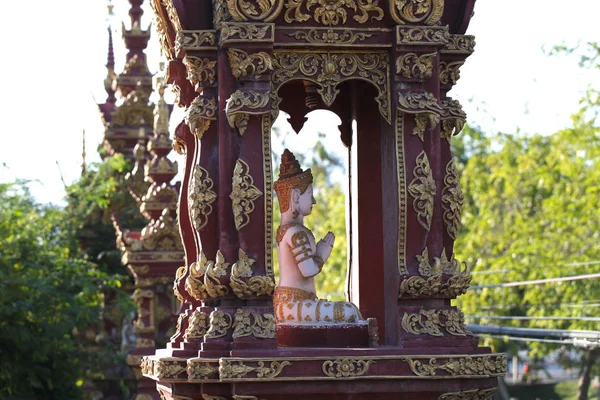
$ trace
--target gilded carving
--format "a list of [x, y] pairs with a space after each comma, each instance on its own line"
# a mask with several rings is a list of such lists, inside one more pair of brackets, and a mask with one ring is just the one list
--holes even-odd
[[409, 365], [413, 373], [418, 376], [436, 376], [438, 371], [442, 370], [454, 376], [502, 376], [506, 372], [507, 362], [505, 355], [489, 355], [481, 357], [476, 357], [466, 356], [458, 358], [451, 358], [446, 362], [442, 364], [437, 364], [436, 358], [430, 358], [427, 365], [418, 360], [409, 357], [403, 358]]
[[208, 82], [211, 84], [215, 83], [216, 75], [215, 69], [217, 62], [206, 58], [202, 58], [186, 55], [183, 60], [184, 65], [186, 66], [187, 74], [187, 78], [193, 86], [203, 82]]
[[283, 7], [283, 0], [227, 0], [227, 7], [230, 14], [235, 21], [259, 21], [270, 22], [277, 18]]
[[436, 192], [436, 185], [433, 179], [429, 161], [425, 152], [421, 151], [416, 160], [416, 165], [413, 171], [414, 178], [408, 186], [408, 191], [413, 198], [413, 207], [417, 215], [417, 219], [420, 225], [429, 232], [433, 215], [434, 199]]
[[197, 309], [192, 313], [192, 315], [189, 319], [189, 323], [184, 335], [184, 339], [201, 339], [207, 332], [209, 325], [209, 315]]
[[230, 14], [225, 0], [213, 0], [213, 25], [218, 28], [222, 28], [223, 24], [228, 21], [232, 21], [232, 17]]
[[229, 124], [232, 128], [237, 127], [241, 135], [246, 131], [250, 114], [263, 114], [269, 111], [252, 111], [265, 108], [269, 102], [270, 98], [269, 93], [264, 93], [252, 90], [243, 91], [241, 90], [236, 90], [227, 101], [226, 110], [226, 114]]
[[180, 375], [186, 372], [186, 366], [177, 361], [174, 361], [158, 359], [159, 360], [154, 360], [153, 365], [154, 369], [152, 372], [153, 377], [159, 380], [163, 380], [176, 379]]
[[162, 4], [167, 12], [167, 15], [171, 23], [174, 30], [179, 32], [182, 28], [178, 14], [176, 9], [173, 3], [173, 0], [161, 0]]
[[[284, 16], [287, 23], [304, 22], [314, 19], [318, 23], [330, 26], [347, 23], [349, 9], [354, 11], [353, 19], [362, 25], [370, 20], [368, 19], [380, 21], [384, 15], [383, 9], [378, 6], [378, 0], [288, 0], [285, 5], [286, 11]], [[312, 7], [316, 6], [313, 13]], [[302, 11], [304, 7], [306, 14]]]
[[444, 112], [434, 95], [430, 93], [409, 93], [404, 94], [398, 93], [399, 109], [404, 112], [415, 115], [415, 124], [412, 135], [417, 135], [424, 142], [424, 133], [429, 124], [429, 129], [433, 129], [440, 121], [440, 115]]
[[[210, 395], [206, 394], [202, 394], [202, 399], [205, 400], [228, 400], [226, 397]], [[235, 396], [234, 397], [235, 399]]]
[[213, 186], [213, 182], [209, 175], [208, 171], [198, 165], [194, 165], [193, 175], [190, 183], [189, 206], [189, 210], [194, 228], [198, 231], [202, 230], [206, 225], [208, 221], [208, 218], [212, 211], [212, 203], [217, 199], [217, 194], [212, 190]]
[[335, 360], [329, 360], [324, 362], [322, 366], [322, 371], [326, 376], [334, 378], [346, 378], [362, 376], [367, 372], [369, 368], [375, 361], [371, 360], [353, 359], [339, 359]]
[[209, 329], [205, 337], [208, 338], [218, 338], [227, 335], [228, 330], [232, 327], [232, 317], [228, 314], [221, 311], [216, 310], [210, 313], [210, 324]]
[[185, 314], [183, 313], [179, 314], [179, 315], [177, 320], [175, 333], [170, 337], [170, 340], [174, 340], [180, 333], [182, 328], [185, 317]]
[[464, 196], [461, 189], [458, 172], [456, 168], [455, 160], [453, 157], [446, 166], [444, 180], [444, 187], [442, 193], [443, 220], [446, 226], [447, 233], [452, 239], [456, 239], [461, 223], [462, 206], [464, 202]]
[[475, 389], [458, 392], [452, 392], [441, 395], [438, 398], [438, 400], [492, 400], [497, 388], [490, 388], [488, 389]]
[[467, 329], [464, 323], [464, 315], [459, 311], [454, 309], [448, 310], [426, 310], [422, 309], [417, 313], [404, 313], [402, 318], [401, 325], [404, 331], [414, 335], [425, 334], [432, 336], [444, 336], [443, 329], [451, 335], [458, 336], [465, 336], [470, 333]]
[[440, 51], [443, 53], [460, 54], [464, 54], [468, 55], [474, 52], [475, 42], [475, 37], [470, 35], [451, 34], [449, 37], [449, 40], [445, 47]]
[[235, 78], [245, 77], [249, 74], [258, 79], [266, 72], [273, 69], [271, 58], [269, 54], [265, 52], [260, 52], [249, 54], [241, 50], [235, 49], [229, 49], [227, 52], [232, 72]]
[[[253, 276], [253, 272], [251, 267], [255, 262], [255, 260], [249, 258], [245, 252], [240, 248], [238, 251], [238, 261], [232, 265], [230, 280], [230, 285], [235, 295], [241, 299], [256, 297], [263, 295], [272, 295], [274, 288], [274, 282], [269, 276]], [[245, 281], [241, 278], [251, 278]]]
[[273, 34], [274, 24], [225, 23], [221, 25], [220, 38], [220, 43], [247, 42], [274, 42]]
[[204, 283], [204, 277], [209, 266], [214, 263], [208, 260], [202, 250], [200, 252], [198, 261], [191, 264], [189, 270], [189, 274], [186, 279], [185, 284], [185, 289], [188, 294], [197, 300], [201, 300], [207, 298], [208, 296]]
[[216, 41], [216, 31], [212, 30], [201, 30], [197, 31], [193, 30], [179, 30], [176, 35], [176, 41], [175, 48], [176, 52], [183, 50], [192, 50], [215, 49]]
[[352, 44], [358, 41], [362, 41], [373, 36], [373, 33], [354, 32], [350, 29], [340, 29], [332, 28], [325, 31], [320, 31], [317, 29], [310, 29], [307, 31], [298, 31], [286, 34], [287, 36], [292, 37], [298, 40], [302, 40], [308, 43], [319, 44], [330, 44], [345, 45]]
[[407, 27], [397, 26], [397, 44], [424, 45], [446, 45], [450, 39], [450, 35], [448, 26], [442, 27], [421, 27], [423, 26]]
[[[224, 261], [224, 257], [220, 250], [218, 250], [216, 256], [215, 262], [207, 264], [206, 272], [204, 275], [204, 288], [208, 297], [216, 298], [221, 297], [227, 294], [229, 290], [226, 286], [221, 284], [220, 279], [222, 277], [227, 276], [227, 269], [230, 265]], [[212, 313], [211, 315], [211, 328], [212, 326]]]
[[421, 276], [412, 276], [402, 281], [400, 287], [399, 297], [406, 296], [411, 296], [415, 297], [422, 296], [431, 296], [439, 293], [441, 285], [442, 277], [442, 273], [438, 273], [425, 278]]
[[240, 230], [250, 222], [250, 215], [254, 210], [254, 201], [263, 194], [254, 184], [253, 178], [250, 174], [249, 165], [244, 161], [238, 158], [234, 170], [232, 184], [232, 192], [230, 195], [232, 202], [232, 208], [235, 219], [236, 230]]
[[182, 155], [186, 154], [187, 148], [184, 140], [180, 138], [174, 138], [172, 142], [172, 147], [175, 152], [180, 155]]
[[261, 315], [257, 313], [251, 313], [248, 311], [241, 309], [237, 309], [234, 319], [233, 326], [234, 329], [233, 334], [233, 338], [237, 338], [251, 336], [262, 339], [275, 338], [276, 325], [273, 314], [265, 314]]
[[460, 68], [464, 63], [464, 61], [449, 62], [441, 61], [440, 64], [440, 83], [443, 85], [449, 85], [447, 84], [455, 85], [460, 77]]
[[[187, 359], [187, 369], [188, 380], [197, 380], [218, 379], [218, 366], [213, 364], [205, 359], [200, 358], [196, 359]], [[203, 394], [203, 398], [206, 399], [206, 398]]]
[[390, 0], [390, 13], [395, 22], [400, 25], [416, 24], [421, 25], [438, 25], [443, 14], [444, 6], [444, 0]]
[[220, 359], [219, 364], [219, 372], [221, 380], [239, 379], [244, 377], [251, 372], [256, 372], [256, 378], [265, 380], [272, 379], [280, 375], [284, 368], [292, 364], [288, 361], [271, 361], [269, 366], [266, 366], [266, 361], [258, 361], [256, 367], [252, 367], [246, 364], [242, 361], [236, 361], [224, 359]]
[[183, 246], [177, 224], [174, 219], [170, 216], [169, 210], [165, 208], [158, 220], [151, 221], [141, 232], [141, 238], [142, 248], [145, 250], [183, 250]]
[[275, 51], [273, 61], [275, 69], [272, 75], [272, 80], [274, 91], [278, 90], [281, 85], [293, 79], [304, 79], [316, 83], [318, 87], [317, 92], [327, 106], [331, 106], [339, 92], [338, 85], [346, 80], [355, 79], [365, 80], [373, 84], [378, 89], [378, 95], [375, 99], [379, 106], [380, 113], [389, 124], [391, 121], [389, 95], [389, 65], [387, 52], [356, 52], [352, 53], [334, 52], [317, 53], [309, 52], [297, 52]]
[[449, 98], [440, 102], [443, 112], [441, 116], [442, 121], [441, 130], [441, 137], [446, 139], [450, 143], [452, 136], [458, 135], [465, 125], [466, 119], [466, 114], [463, 110], [461, 105], [456, 99], [455, 101]]
[[168, 59], [172, 60], [175, 56], [172, 50], [167, 30], [167, 25], [166, 18], [163, 13], [160, 4], [160, 0], [153, 0], [149, 2], [153, 12], [153, 22], [157, 32], [159, 40], [160, 45], [163, 52]]
[[404, 147], [404, 113], [397, 111], [396, 116], [396, 124], [395, 128], [396, 142], [396, 162], [398, 186], [398, 266], [400, 275], [409, 275], [406, 266], [406, 254], [407, 202], [406, 173]]
[[429, 79], [433, 74], [433, 62], [437, 54], [438, 53], [433, 53], [418, 55], [415, 53], [407, 53], [397, 58], [396, 64], [396, 73], [408, 78], [423, 80]]
[[217, 102], [214, 97], [210, 98], [199, 96], [193, 100], [186, 113], [185, 120], [186, 124], [190, 127], [190, 129], [199, 140], [201, 140], [204, 134], [209, 128], [212, 121], [216, 120], [216, 114], [218, 110]]

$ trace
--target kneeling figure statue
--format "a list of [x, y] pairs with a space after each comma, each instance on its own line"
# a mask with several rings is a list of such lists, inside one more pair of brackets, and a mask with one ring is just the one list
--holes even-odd
[[332, 302], [318, 299], [315, 288], [314, 277], [319, 274], [330, 255], [335, 241], [335, 235], [330, 231], [317, 243], [312, 232], [304, 226], [303, 219], [310, 214], [315, 203], [312, 184], [313, 178], [310, 169], [303, 171], [293, 154], [287, 149], [283, 152], [280, 170], [280, 177], [275, 183], [274, 187], [277, 194], [281, 212], [281, 224], [278, 228], [276, 236], [280, 274], [279, 284], [274, 293], [274, 308], [277, 323], [292, 324], [334, 324], [365, 323], [357, 307], [352, 302]]

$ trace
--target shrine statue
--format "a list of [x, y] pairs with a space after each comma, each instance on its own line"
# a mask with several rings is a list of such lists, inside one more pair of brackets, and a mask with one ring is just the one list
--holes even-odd
[[310, 169], [303, 171], [293, 154], [287, 149], [283, 152], [280, 170], [280, 177], [275, 183], [274, 187], [277, 194], [281, 212], [281, 224], [278, 228], [276, 238], [280, 273], [279, 286], [275, 289], [274, 300], [274, 309], [277, 323], [304, 324], [332, 324], [365, 323], [357, 307], [352, 302], [334, 302], [318, 299], [315, 288], [314, 277], [321, 272], [331, 253], [335, 240], [333, 232], [329, 232], [317, 243], [312, 233], [304, 224], [304, 217], [310, 214], [315, 203], [312, 184], [313, 178]]

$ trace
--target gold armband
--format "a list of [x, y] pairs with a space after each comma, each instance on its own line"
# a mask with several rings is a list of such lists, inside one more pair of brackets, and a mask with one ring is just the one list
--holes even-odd
[[319, 271], [319, 273], [322, 269], [324, 265], [324, 261], [321, 256], [315, 255], [313, 257], [314, 262], [317, 264]]

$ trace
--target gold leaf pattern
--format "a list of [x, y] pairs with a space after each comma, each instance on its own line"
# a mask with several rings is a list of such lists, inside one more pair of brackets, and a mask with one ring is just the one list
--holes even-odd
[[230, 291], [225, 285], [221, 284], [220, 278], [226, 276], [227, 276], [227, 269], [230, 264], [225, 262], [224, 257], [220, 250], [217, 250], [215, 263], [208, 263], [206, 271], [204, 275], [204, 288], [208, 297], [216, 298], [224, 296]]
[[433, 179], [429, 161], [425, 152], [421, 151], [416, 160], [416, 165], [413, 172], [415, 178], [411, 182], [408, 187], [408, 191], [414, 199], [413, 204], [414, 209], [417, 214], [417, 220], [422, 227], [428, 231], [430, 230], [434, 204], [433, 202], [436, 192], [436, 185]]
[[442, 193], [442, 197], [443, 219], [446, 225], [446, 229], [448, 234], [452, 239], [456, 239], [459, 230], [461, 226], [461, 222], [462, 206], [464, 202], [464, 196], [461, 189], [458, 173], [454, 158], [446, 165], [446, 173], [444, 179], [444, 187]]
[[400, 25], [406, 25], [410, 24], [419, 25], [436, 25], [440, 23], [444, 8], [444, 0], [389, 0], [391, 17]]
[[404, 331], [416, 335], [424, 334], [438, 337], [445, 336], [441, 329], [445, 329], [448, 334], [455, 336], [465, 336], [470, 333], [467, 329], [464, 323], [464, 317], [463, 313], [456, 309], [446, 310], [435, 310], [437, 309], [425, 310], [421, 309], [418, 313], [404, 313], [402, 318], [401, 325]]
[[212, 190], [213, 186], [213, 182], [209, 175], [208, 171], [197, 164], [194, 168], [193, 175], [190, 184], [190, 193], [189, 210], [194, 228], [198, 231], [202, 230], [206, 225], [208, 221], [208, 218], [212, 211], [212, 203], [217, 199], [217, 194]]
[[336, 360], [330, 360], [323, 363], [322, 370], [326, 376], [336, 378], [343, 378], [363, 376], [367, 372], [369, 368], [375, 361], [371, 360], [353, 359], [338, 359]]
[[[383, 9], [378, 6], [378, 0], [288, 0], [285, 5], [286, 9], [285, 16], [286, 23], [303, 22], [313, 19], [319, 24], [330, 26], [346, 23], [348, 18], [348, 10], [352, 10], [355, 14], [353, 18], [356, 22], [363, 24], [369, 21], [369, 19], [378, 21], [382, 19], [384, 15]], [[301, 9], [305, 7], [306, 15]], [[313, 12], [312, 7], [315, 7]]]
[[260, 52], [249, 54], [241, 50], [235, 49], [229, 49], [227, 52], [231, 69], [234, 76], [236, 78], [244, 77], [250, 74], [254, 76], [254, 78], [258, 79], [266, 72], [273, 69], [271, 58], [269, 54], [265, 52]]
[[232, 208], [235, 219], [236, 229], [239, 231], [250, 222], [250, 215], [254, 209], [254, 201], [263, 194], [254, 184], [253, 178], [250, 174], [250, 170], [248, 164], [244, 161], [238, 158], [234, 170], [232, 184], [232, 192], [230, 195], [232, 202]]

